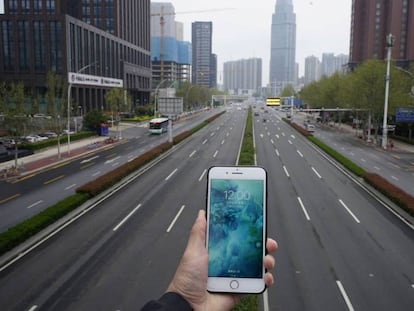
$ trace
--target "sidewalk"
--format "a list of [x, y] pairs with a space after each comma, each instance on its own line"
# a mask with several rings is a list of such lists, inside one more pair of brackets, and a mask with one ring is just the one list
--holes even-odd
[[[352, 128], [352, 126], [341, 123], [343, 124], [333, 126], [325, 125], [318, 125], [325, 127], [323, 128], [338, 131], [345, 132], [353, 134], [355, 139], [359, 141], [362, 144], [384, 151], [400, 153], [414, 153], [414, 145], [409, 144], [393, 139], [394, 145], [393, 149], [389, 148], [385, 150], [379, 145], [374, 142], [368, 142], [358, 137], [357, 138], [356, 129]], [[297, 113], [295, 116], [300, 118], [303, 121], [304, 121], [307, 115], [306, 113]], [[295, 122], [302, 126], [303, 126], [303, 122], [299, 122]], [[362, 130], [358, 130], [358, 134], [362, 134]], [[316, 121], [312, 122], [312, 123], [316, 124]]]
[[[59, 163], [63, 163], [72, 159], [95, 151], [103, 147], [108, 146], [108, 142], [104, 142], [109, 138], [106, 136], [95, 136], [93, 137], [87, 138], [75, 141], [70, 143], [70, 153], [68, 147], [67, 140], [63, 139], [61, 140], [60, 153], [60, 157], [59, 159], [58, 146], [56, 146], [40, 150], [34, 154], [26, 157], [18, 158], [18, 164], [19, 170], [18, 174], [12, 174], [13, 177], [26, 175], [33, 172]], [[0, 163], [0, 171], [13, 168], [15, 164], [14, 159], [9, 161]], [[5, 177], [4, 176], [0, 176], [0, 180]]]

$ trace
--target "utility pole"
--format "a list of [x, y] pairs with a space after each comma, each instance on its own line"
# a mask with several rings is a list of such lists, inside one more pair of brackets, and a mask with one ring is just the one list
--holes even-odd
[[385, 80], [386, 80], [385, 91], [384, 113], [383, 118], [382, 140], [382, 148], [386, 150], [387, 148], [387, 137], [388, 127], [387, 123], [388, 107], [389, 94], [390, 72], [390, 65], [391, 59], [392, 49], [394, 42], [394, 38], [392, 34], [389, 34], [386, 39], [387, 55], [387, 70]]

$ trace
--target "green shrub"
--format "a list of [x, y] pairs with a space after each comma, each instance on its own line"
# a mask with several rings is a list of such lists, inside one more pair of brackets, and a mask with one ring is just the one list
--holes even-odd
[[5, 253], [39, 232], [54, 222], [86, 202], [89, 196], [85, 194], [76, 194], [66, 198], [36, 215], [24, 221], [0, 234], [0, 255]]
[[255, 163], [255, 157], [254, 159], [255, 151], [253, 141], [253, 126], [252, 109], [253, 108], [249, 107], [246, 122], [244, 135], [240, 152], [240, 155], [238, 165], [254, 165]]

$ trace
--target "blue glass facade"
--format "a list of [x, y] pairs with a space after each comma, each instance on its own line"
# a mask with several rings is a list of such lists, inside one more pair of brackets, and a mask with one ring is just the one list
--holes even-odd
[[[178, 64], [191, 64], [191, 43], [188, 42], [178, 41], [175, 38], [167, 37], [164, 40], [164, 61], [169, 62], [174, 62]], [[151, 61], [158, 61], [161, 59], [160, 55], [161, 37], [151, 37]]]

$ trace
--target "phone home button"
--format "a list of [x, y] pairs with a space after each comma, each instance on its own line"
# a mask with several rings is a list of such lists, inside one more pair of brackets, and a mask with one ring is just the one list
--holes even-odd
[[232, 289], [236, 289], [240, 286], [239, 285], [238, 281], [234, 280], [233, 279], [230, 283], [231, 290]]

